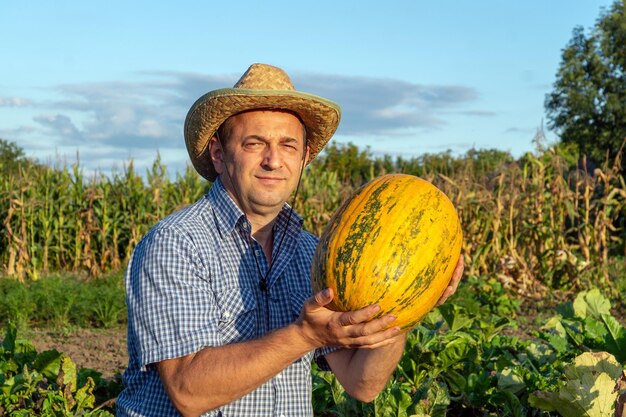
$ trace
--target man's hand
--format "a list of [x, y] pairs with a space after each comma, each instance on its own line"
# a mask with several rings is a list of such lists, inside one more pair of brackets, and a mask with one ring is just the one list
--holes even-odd
[[444, 291], [437, 303], [437, 307], [438, 306], [444, 303], [449, 297], [455, 293], [461, 279], [463, 275], [464, 267], [464, 259], [462, 254], [461, 254], [458, 261], [454, 271], [450, 282], [448, 286]]
[[394, 338], [400, 334], [400, 328], [391, 326], [396, 317], [392, 315], [387, 315], [374, 319], [373, 318], [380, 310], [379, 306], [374, 304], [358, 310], [349, 312], [336, 312], [324, 307], [330, 303], [334, 295], [332, 289], [328, 288], [316, 294], [305, 302], [300, 316], [296, 322], [303, 336], [316, 348], [324, 346], [333, 346], [347, 348], [362, 348], [373, 349], [394, 343]]

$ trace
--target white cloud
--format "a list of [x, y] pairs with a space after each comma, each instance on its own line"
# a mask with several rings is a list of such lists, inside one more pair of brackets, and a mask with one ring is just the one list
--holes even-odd
[[139, 122], [138, 131], [139, 136], [155, 137], [153, 138], [163, 137], [166, 135], [166, 131], [157, 120], [151, 119], [145, 119]]
[[297, 88], [335, 100], [341, 105], [343, 114], [338, 133], [345, 135], [391, 135], [414, 131], [416, 129], [436, 129], [446, 124], [446, 117], [449, 110], [470, 104], [477, 99], [478, 93], [473, 89], [465, 86], [445, 85], [421, 85], [399, 80], [365, 77], [351, 77], [345, 76], [300, 74], [293, 78]]
[[[54, 99], [45, 101], [23, 98], [0, 98], [0, 106], [33, 106], [40, 113], [31, 115], [34, 125], [19, 127], [24, 143], [31, 143], [43, 135], [48, 143], [54, 143], [57, 149], [88, 149], [88, 163], [102, 167], [105, 162], [144, 158], [142, 165], [152, 163], [158, 149], [167, 150], [168, 155], [179, 149], [177, 160], [168, 162], [180, 166], [180, 154], [186, 154], [183, 138], [183, 124], [188, 110], [199, 97], [211, 90], [232, 86], [241, 75], [209, 75], [175, 72], [147, 72], [139, 74], [139, 81], [64, 84], [55, 88]], [[455, 85], [421, 85], [400, 80], [309, 73], [293, 75], [292, 79], [297, 89], [338, 101], [342, 108], [342, 121], [337, 135], [360, 137], [392, 136], [398, 138], [414, 138], [416, 130], [433, 131], [444, 127], [453, 113], [463, 113], [469, 117], [483, 117], [491, 112], [473, 110], [472, 106], [479, 96], [473, 88]], [[19, 132], [5, 122], [0, 122], [0, 132]], [[168, 164], [167, 156], [162, 152], [163, 161]], [[27, 151], [44, 152], [36, 147]]]
[[68, 116], [60, 114], [45, 114], [33, 117], [35, 121], [48, 128], [53, 135], [57, 135], [66, 139], [76, 139], [80, 134], [78, 130], [72, 121]]
[[24, 107], [29, 106], [33, 103], [31, 101], [25, 98], [19, 97], [0, 97], [0, 107]]

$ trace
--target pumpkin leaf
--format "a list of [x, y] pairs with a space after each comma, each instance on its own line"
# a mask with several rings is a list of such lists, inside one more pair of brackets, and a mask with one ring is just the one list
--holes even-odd
[[544, 344], [530, 343], [527, 347], [526, 352], [532, 359], [536, 363], [540, 366], [550, 363], [555, 361], [557, 356], [554, 351], [548, 345]]
[[590, 315], [598, 320], [604, 314], [610, 315], [610, 307], [611, 309], [610, 301], [600, 293], [599, 289], [593, 289], [587, 292], [584, 291], [578, 294], [573, 304], [575, 314], [579, 317], [583, 319]]
[[581, 322], [563, 322], [564, 329], [568, 337], [575, 345], [579, 346], [583, 346], [585, 341], [585, 337], [583, 331], [584, 331], [583, 326]]
[[570, 379], [580, 379], [590, 374], [597, 374], [606, 373], [614, 380], [618, 379], [622, 373], [622, 368], [613, 355], [606, 352], [587, 352], [580, 355], [575, 358], [573, 364], [566, 367], [565, 372], [566, 377]]
[[495, 393], [492, 399], [497, 405], [499, 410], [504, 416], [521, 417], [525, 417], [526, 413], [524, 412], [524, 408], [520, 402], [518, 398], [514, 393], [507, 391], [500, 391]]
[[575, 358], [574, 362], [565, 368], [566, 384], [556, 392], [547, 392], [539, 391], [529, 395], [529, 405], [548, 411], [557, 411], [562, 417], [613, 417], [618, 394], [614, 390], [616, 380], [622, 375], [623, 370], [613, 356], [606, 352], [586, 352]]
[[466, 328], [471, 326], [474, 320], [466, 314], [462, 308], [454, 304], [443, 304], [438, 308], [442, 315], [451, 332], [456, 332], [461, 329]]
[[498, 376], [498, 389], [515, 394], [523, 391], [527, 387], [522, 377], [513, 369], [509, 368], [505, 368]]
[[438, 354], [437, 359], [441, 364], [443, 368], [447, 368], [457, 363], [462, 361], [467, 355], [471, 348], [471, 341], [464, 337], [459, 337], [447, 343], [444, 349]]
[[383, 392], [375, 402], [376, 412], [376, 416], [387, 417], [408, 417], [407, 409], [411, 406], [412, 403], [410, 394], [400, 385], [394, 385]]
[[621, 325], [612, 315], [601, 315], [602, 319], [609, 333], [606, 336], [606, 347], [608, 351], [616, 356], [617, 360], [622, 363], [626, 362], [626, 328]]
[[557, 333], [559, 337], [563, 338], [566, 336], [566, 332], [561, 320], [558, 316], [554, 316], [545, 323], [542, 327], [542, 329], [548, 330], [552, 330]]
[[445, 379], [452, 391], [457, 392], [463, 392], [467, 385], [467, 380], [465, 376], [458, 372], [454, 370], [447, 370], [444, 376]]
[[573, 304], [571, 301], [570, 301], [559, 304], [556, 308], [556, 312], [561, 316], [566, 319], [573, 319], [577, 317]]
[[555, 393], [538, 391], [529, 395], [529, 404], [533, 407], [548, 411], [558, 411], [561, 416], [566, 417], [592, 417], [588, 414], [586, 414], [584, 409], [578, 404], [573, 403], [568, 400], [561, 397], [561, 393]]

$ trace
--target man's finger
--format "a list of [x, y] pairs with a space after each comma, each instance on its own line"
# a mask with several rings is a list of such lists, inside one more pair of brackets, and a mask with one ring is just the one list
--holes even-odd
[[312, 298], [307, 301], [309, 301], [319, 307], [321, 307], [325, 306], [331, 302], [333, 298], [333, 291], [331, 288], [327, 288], [315, 294]]
[[458, 260], [450, 282], [446, 289], [444, 291], [442, 295], [439, 299], [436, 305], [438, 306], [443, 304], [449, 297], [455, 293], [457, 289], [463, 275], [464, 269], [464, 258], [462, 254]]
[[454, 271], [452, 279], [450, 285], [456, 289], [463, 275], [464, 269], [464, 259], [463, 255], [461, 255], [458, 261]]
[[396, 316], [392, 315], [385, 315], [385, 316], [360, 323], [344, 325], [342, 328], [346, 336], [350, 338], [359, 338], [371, 336], [380, 333], [387, 332], [392, 324], [396, 320]]
[[349, 326], [358, 324], [369, 321], [374, 316], [380, 311], [380, 306], [374, 304], [361, 309], [349, 312], [344, 313], [340, 315], [338, 321], [341, 326]]
[[[379, 346], [382, 344], [387, 344], [389, 340], [394, 338], [401, 333], [400, 327], [392, 327], [385, 330], [379, 331], [369, 334], [360, 335], [356, 334], [348, 340], [345, 340], [349, 347], [358, 348]], [[354, 331], [364, 331], [364, 329], [350, 329]]]

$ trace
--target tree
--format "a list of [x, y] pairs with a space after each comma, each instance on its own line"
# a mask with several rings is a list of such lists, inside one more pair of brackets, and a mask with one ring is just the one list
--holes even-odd
[[373, 178], [373, 162], [368, 148], [365, 150], [361, 150], [355, 145], [351, 143], [343, 144], [332, 142], [326, 146], [322, 154], [311, 163], [322, 170], [333, 171], [338, 174], [340, 181], [350, 181], [353, 186], [359, 186]]
[[10, 172], [16, 172], [20, 164], [27, 162], [23, 149], [19, 147], [16, 143], [7, 141], [3, 139], [0, 139], [0, 171], [4, 176]]
[[548, 127], [557, 133], [563, 143], [576, 143], [581, 151], [600, 163], [608, 156], [612, 159], [616, 156], [626, 137], [626, 0], [618, 0], [607, 10], [603, 10], [590, 33], [587, 37], [582, 27], [576, 27], [573, 31], [573, 36], [562, 53], [562, 58], [551, 93], [546, 96], [545, 104], [548, 120]]

